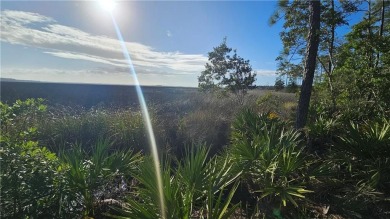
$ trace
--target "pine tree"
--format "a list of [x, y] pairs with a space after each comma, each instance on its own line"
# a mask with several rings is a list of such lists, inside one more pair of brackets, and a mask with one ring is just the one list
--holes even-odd
[[249, 60], [246, 60], [237, 55], [237, 51], [232, 49], [227, 46], [226, 42], [226, 38], [224, 38], [223, 42], [218, 46], [213, 49], [213, 51], [209, 52], [208, 57], [209, 63], [206, 62], [205, 69], [198, 78], [198, 86], [200, 90], [209, 92], [218, 89], [223, 89], [228, 91], [236, 95], [241, 100], [248, 90], [255, 87], [254, 83], [256, 79], [256, 73], [253, 71]]

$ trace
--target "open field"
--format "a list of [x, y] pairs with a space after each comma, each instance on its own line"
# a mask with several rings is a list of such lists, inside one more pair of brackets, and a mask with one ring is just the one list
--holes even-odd
[[[144, 133], [140, 115], [138, 99], [134, 86], [97, 85], [87, 84], [32, 83], [28, 82], [3, 82], [1, 84], [1, 98], [4, 103], [12, 103], [19, 99], [24, 100], [28, 98], [43, 98], [48, 106], [48, 112], [51, 116], [42, 121], [41, 140], [46, 145], [56, 147], [62, 144], [73, 144], [77, 142], [92, 145], [102, 136], [114, 138], [119, 148], [125, 147], [133, 140], [133, 147], [143, 150], [148, 150], [145, 134], [139, 135], [136, 140], [131, 136], [135, 129], [140, 133]], [[167, 147], [177, 151], [185, 145], [195, 143], [206, 143], [212, 148], [212, 152], [215, 153], [228, 144], [231, 123], [237, 113], [246, 108], [250, 108], [265, 113], [272, 111], [286, 119], [293, 115], [296, 98], [294, 94], [280, 93], [260, 89], [252, 90], [245, 96], [243, 104], [239, 104], [233, 96], [218, 94], [209, 94], [201, 93], [195, 88], [173, 87], [146, 87], [142, 88], [149, 110], [152, 115], [158, 142], [161, 147]], [[132, 118], [136, 118], [141, 122], [134, 128]], [[120, 135], [116, 132], [122, 127]], [[63, 126], [68, 127], [65, 131]]]
[[[87, 84], [75, 84], [53, 83], [25, 82], [9, 82], [1, 81], [1, 98], [3, 102], [12, 102], [18, 99], [37, 98], [44, 98], [51, 104], [74, 105], [82, 106], [88, 108], [101, 104], [108, 106], [110, 105], [121, 106], [128, 106], [137, 105], [138, 101], [134, 86], [109, 85]], [[168, 87], [150, 86], [146, 86], [142, 88], [147, 103], [148, 102], [162, 103], [185, 95], [190, 95], [198, 90], [194, 88]]]

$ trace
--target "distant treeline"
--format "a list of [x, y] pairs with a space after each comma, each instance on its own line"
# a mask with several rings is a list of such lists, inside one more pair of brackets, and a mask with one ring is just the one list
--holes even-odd
[[[27, 82], [1, 81], [1, 101], [11, 103], [19, 99], [23, 100], [29, 98], [43, 98], [48, 101], [48, 104], [77, 105], [88, 108], [99, 105], [112, 106], [133, 106], [138, 105], [138, 98], [136, 93], [135, 86], [117, 85], [85, 84], [46, 83], [38, 82]], [[151, 103], [160, 104], [177, 98], [185, 94], [191, 95], [191, 93], [197, 92], [197, 88], [181, 87], [147, 86], [142, 86], [142, 88], [146, 101]], [[257, 89], [268, 90], [272, 90], [274, 86], [262, 86]]]
[[[18, 99], [37, 98], [43, 98], [47, 100], [49, 104], [75, 105], [79, 105], [87, 108], [98, 105], [131, 106], [138, 105], [138, 98], [136, 93], [135, 86], [113, 85], [83, 84], [46, 83], [14, 82], [1, 81], [1, 101], [11, 103]], [[197, 88], [171, 87], [149, 86], [143, 86], [142, 88], [146, 101], [156, 103], [163, 103], [184, 94], [189, 94], [197, 91]]]

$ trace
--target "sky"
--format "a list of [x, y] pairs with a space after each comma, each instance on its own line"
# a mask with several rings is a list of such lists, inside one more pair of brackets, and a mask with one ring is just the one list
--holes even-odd
[[[237, 50], [237, 54], [245, 59], [249, 59], [253, 69], [257, 72], [257, 85], [274, 85], [277, 65], [275, 59], [283, 48], [278, 34], [282, 30], [281, 23], [271, 26], [267, 23], [276, 6], [276, 1], [117, 1], [112, 13], [122, 34], [141, 85], [151, 85], [197, 87], [197, 79], [208, 60], [207, 55], [227, 36], [227, 46]], [[109, 13], [101, 8], [97, 1], [1, 1], [1, 77], [25, 80], [77, 83], [133, 84], [128, 64], [124, 56]]]

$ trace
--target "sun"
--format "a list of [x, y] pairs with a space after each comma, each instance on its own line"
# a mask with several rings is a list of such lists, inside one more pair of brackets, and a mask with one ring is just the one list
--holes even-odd
[[115, 1], [113, 0], [98, 0], [100, 7], [105, 10], [109, 12], [112, 12], [114, 9], [116, 5]]

